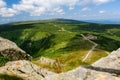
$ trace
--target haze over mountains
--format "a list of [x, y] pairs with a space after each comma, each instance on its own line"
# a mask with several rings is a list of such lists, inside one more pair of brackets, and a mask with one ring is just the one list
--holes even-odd
[[[91, 22], [91, 23], [101, 23], [101, 24], [120, 24], [120, 20], [118, 19], [107, 20], [106, 19], [104, 20], [104, 19], [98, 19], [98, 20], [76, 20], [76, 21]], [[5, 22], [4, 21], [1, 21], [0, 24], [9, 24], [9, 23], [22, 22], [22, 21], [11, 21], [12, 20]], [[23, 20], [23, 21], [36, 21], [36, 20]], [[64, 18], [53, 18], [57, 20], [57, 19], [64, 19]], [[47, 19], [44, 19], [44, 20], [47, 20]], [[52, 18], [51, 20], [53, 20]], [[75, 20], [75, 19], [74, 19]]]
[[85, 21], [95, 23], [108, 24], [120, 24], [120, 20], [119, 19], [113, 20], [115, 19], [111, 20], [87, 20]]

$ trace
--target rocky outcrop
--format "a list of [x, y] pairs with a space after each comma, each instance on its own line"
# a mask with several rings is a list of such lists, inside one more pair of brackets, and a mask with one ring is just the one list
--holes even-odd
[[62, 73], [56, 76], [48, 77], [47, 77], [44, 79], [42, 80], [120, 80], [120, 49], [116, 50], [118, 51], [113, 51], [110, 55], [97, 61], [93, 64], [90, 66], [86, 66], [78, 67], [78, 68], [71, 71], [65, 72], [67, 73]]
[[111, 69], [120, 70], [120, 49], [119, 49], [115, 51], [114, 51], [109, 55], [106, 57], [99, 60], [93, 64], [91, 65], [93, 66], [103, 68]]
[[120, 49], [116, 50], [118, 51], [113, 51], [110, 55], [99, 60], [90, 66], [83, 66], [79, 67], [76, 69], [69, 71], [65, 73], [63, 73], [57, 74], [49, 71], [42, 68], [37, 67], [37, 66], [32, 63], [28, 61], [23, 60], [11, 62], [7, 63], [5, 66], [0, 68], [0, 73], [3, 74], [16, 75], [25, 79], [26, 80], [120, 80]]
[[38, 61], [40, 64], [52, 66], [56, 63], [56, 60], [55, 60], [48, 58], [44, 57], [40, 57], [40, 59]]
[[31, 56], [27, 54], [26, 53], [26, 52], [21, 49], [13, 42], [9, 40], [5, 39], [1, 37], [0, 38], [0, 55], [1, 57], [5, 57], [9, 59], [10, 61], [24, 59], [31, 59]]
[[22, 60], [18, 61], [8, 62], [5, 66], [0, 68], [0, 74], [15, 75], [21, 77], [26, 80], [41, 80], [47, 76], [54, 75], [55, 75], [55, 73], [48, 71], [44, 69], [38, 67], [32, 63], [28, 61], [24, 60]]

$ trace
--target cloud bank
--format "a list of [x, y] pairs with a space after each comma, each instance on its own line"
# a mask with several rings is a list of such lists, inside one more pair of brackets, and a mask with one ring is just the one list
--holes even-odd
[[[31, 15], [29, 16], [39, 16], [46, 13], [54, 13], [61, 14], [65, 14], [65, 11], [63, 7], [67, 7], [68, 9], [69, 10], [73, 10], [77, 4], [78, 7], [79, 6], [94, 5], [99, 5], [113, 1], [114, 0], [20, 0], [18, 4], [12, 4], [12, 7], [8, 8], [8, 6], [7, 8], [8, 4], [6, 4], [6, 2], [2, 0], [0, 0], [0, 16], [5, 17], [11, 17], [18, 14], [27, 13]], [[87, 10], [91, 10], [90, 9], [86, 7], [86, 8], [83, 9], [83, 11]]]

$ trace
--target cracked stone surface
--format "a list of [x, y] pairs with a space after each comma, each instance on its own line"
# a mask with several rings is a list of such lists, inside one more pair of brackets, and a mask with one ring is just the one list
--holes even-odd
[[0, 38], [0, 56], [2, 56], [8, 58], [10, 61], [24, 59], [31, 59], [32, 57], [30, 55], [26, 54], [26, 52], [21, 49], [13, 42], [7, 39], [5, 39], [1, 37]]
[[76, 69], [69, 71], [65, 73], [62, 73], [56, 76], [52, 75], [54, 76], [44, 78], [43, 80], [120, 80], [120, 75], [119, 77], [120, 73], [120, 49], [119, 49], [115, 51], [114, 51], [109, 55], [108, 56], [101, 59], [95, 62], [95, 63], [88, 67], [82, 66], [84, 67], [79, 67]]
[[105, 58], [103, 58], [93, 64], [92, 65], [92, 66], [104, 68], [113, 69], [120, 70], [120, 49], [116, 50], [118, 51], [114, 51], [109, 55]]
[[63, 73], [57, 74], [53, 72], [51, 72], [45, 69], [41, 68], [30, 62], [25, 60], [22, 60], [9, 62], [4, 66], [0, 68], [0, 74], [3, 74], [16, 75], [23, 78], [23, 79], [28, 80], [120, 80], [120, 56], [119, 58], [120, 54], [120, 49], [119, 49], [115, 51], [114, 51], [109, 55], [108, 56], [101, 59], [97, 61], [93, 64], [90, 66], [82, 66], [70, 71]]
[[0, 68], [0, 74], [4, 74], [13, 75], [19, 76], [26, 80], [40, 80], [46, 77], [47, 76], [55, 74], [55, 73], [48, 71], [44, 69], [40, 68], [28, 61], [24, 60], [22, 60], [18, 61], [8, 62], [5, 66]]

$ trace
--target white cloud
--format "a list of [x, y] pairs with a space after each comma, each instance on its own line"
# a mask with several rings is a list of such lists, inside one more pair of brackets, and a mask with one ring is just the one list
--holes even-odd
[[97, 5], [98, 5], [106, 3], [113, 1], [115, 0], [82, 0], [80, 3], [80, 5], [94, 5], [92, 4]]
[[91, 9], [87, 7], [85, 7], [80, 11], [91, 11]]
[[59, 7], [60, 8], [56, 8], [52, 11], [54, 11], [58, 13], [62, 14], [66, 13], [62, 10], [64, 9], [62, 9]]
[[29, 13], [31, 13], [31, 16], [39, 16], [45, 12], [45, 8], [44, 7], [40, 7], [36, 9]]
[[[63, 8], [61, 7], [66, 6], [69, 10], [73, 10], [77, 4], [78, 6], [79, 2], [81, 5], [94, 5], [92, 4], [96, 5], [106, 3], [114, 0], [19, 0], [21, 1], [17, 4], [13, 4], [11, 8], [7, 8], [7, 5], [5, 1], [4, 0], [0, 0], [0, 16], [5, 17], [11, 17], [17, 14], [24, 13], [24, 12], [28, 13], [32, 16], [39, 16], [43, 14], [47, 13], [51, 14], [49, 13], [55, 14], [53, 13], [65, 14], [65, 12]], [[86, 7], [81, 10], [83, 11], [89, 11], [92, 10], [87, 7]]]
[[10, 17], [15, 15], [16, 13], [16, 11], [14, 9], [5, 7], [8, 5], [2, 0], [0, 0], [0, 16], [5, 17]]
[[99, 5], [100, 4], [107, 3], [112, 1], [114, 0], [93, 0], [93, 3]]
[[0, 0], [0, 8], [6, 6], [6, 3], [2, 0]]
[[102, 10], [98, 12], [101, 14], [103, 14], [107, 12], [103, 10]]
[[90, 0], [82, 0], [81, 2], [80, 0], [80, 5], [88, 5], [92, 3], [92, 1]]
[[13, 9], [17, 10], [18, 12], [22, 12], [21, 11], [30, 13], [30, 15], [35, 16], [40, 16], [40, 15], [45, 13], [46, 12], [51, 13], [55, 12], [63, 14], [65, 13], [61, 7], [62, 6], [66, 6], [70, 9], [74, 9], [73, 8], [77, 3], [79, 0], [28, 0], [30, 1], [26, 0], [21, 0], [19, 4], [15, 4], [13, 5]]
[[14, 14], [18, 13], [14, 10], [10, 8], [0, 8], [0, 15], [3, 17], [10, 17], [14, 16]]
[[75, 8], [72, 6], [68, 8], [70, 9], [68, 10], [73, 10]]
[[[26, 0], [19, 0], [21, 1], [17, 4], [13, 4], [11, 8], [7, 8], [7, 5], [5, 1], [1, 0], [0, 1], [0, 16], [5, 17], [11, 17], [15, 15], [16, 14], [26, 12], [30, 14], [32, 16], [41, 16], [39, 15], [46, 13], [44, 12], [49, 13], [56, 13], [65, 14], [64, 10], [60, 7], [65, 6], [69, 7], [67, 8], [71, 10], [75, 7], [74, 6], [80, 1], [78, 0], [28, 0], [30, 1]], [[58, 8], [60, 9], [57, 9]]]

